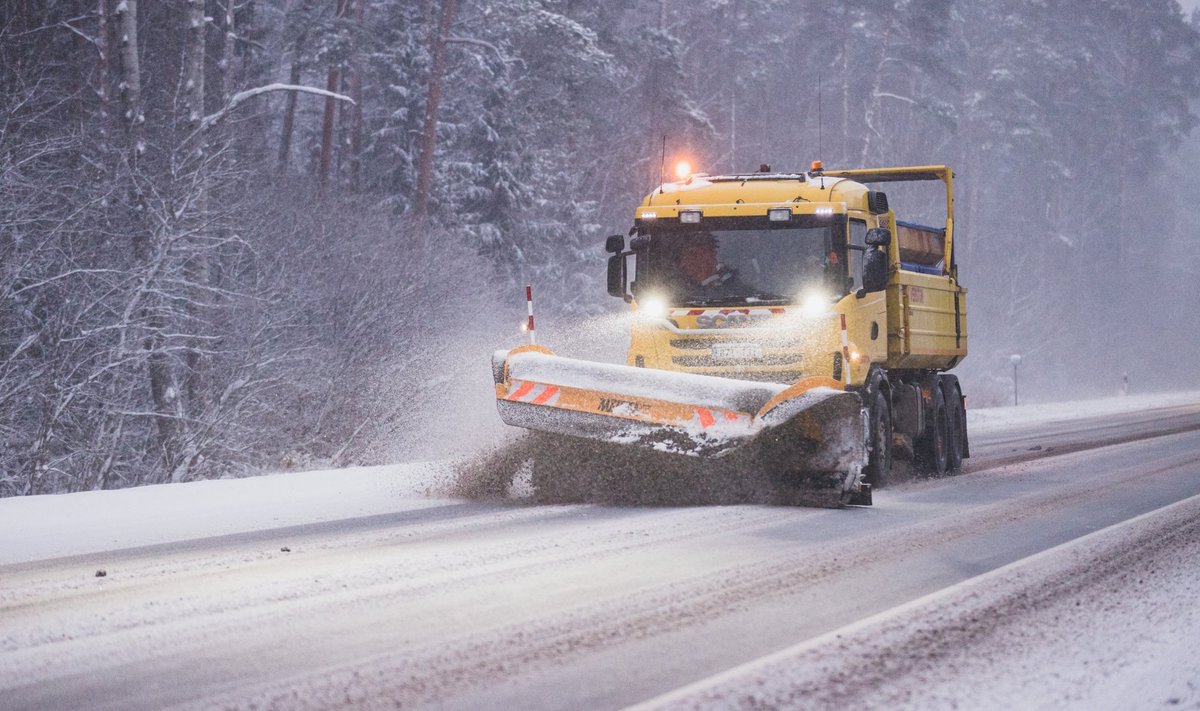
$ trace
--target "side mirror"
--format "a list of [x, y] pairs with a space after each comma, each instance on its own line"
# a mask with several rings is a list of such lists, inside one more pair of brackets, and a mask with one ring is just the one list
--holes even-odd
[[607, 290], [609, 295], [624, 299], [626, 296], [626, 259], [623, 254], [617, 253], [612, 256], [608, 259], [607, 270]]
[[862, 270], [862, 289], [859, 295], [880, 291], [887, 287], [889, 260], [886, 252], [877, 249], [865, 252]]
[[606, 238], [605, 247], [606, 252], [616, 254], [622, 252], [625, 246], [625, 238], [621, 235], [613, 235]]
[[891, 239], [891, 235], [890, 230], [883, 228], [870, 228], [865, 235], [865, 241], [866, 245], [871, 246], [886, 247], [890, 245]]

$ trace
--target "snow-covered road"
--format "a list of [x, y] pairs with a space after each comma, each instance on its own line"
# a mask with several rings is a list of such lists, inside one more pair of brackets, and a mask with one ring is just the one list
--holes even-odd
[[972, 456], [966, 474], [941, 480], [911, 480], [877, 493], [875, 507], [827, 511], [756, 506], [634, 507], [484, 503], [448, 498], [445, 467], [412, 465], [0, 501], [0, 708], [331, 708], [613, 708], [642, 703], [649, 707], [1200, 708], [1200, 436], [1200, 394], [971, 412]]

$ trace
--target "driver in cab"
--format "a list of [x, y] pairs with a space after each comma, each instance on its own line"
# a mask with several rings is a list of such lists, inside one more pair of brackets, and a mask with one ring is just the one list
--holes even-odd
[[697, 291], [718, 294], [744, 294], [747, 288], [737, 275], [736, 270], [721, 263], [718, 258], [718, 250], [715, 238], [709, 236], [689, 242], [680, 252], [679, 262], [682, 272]]

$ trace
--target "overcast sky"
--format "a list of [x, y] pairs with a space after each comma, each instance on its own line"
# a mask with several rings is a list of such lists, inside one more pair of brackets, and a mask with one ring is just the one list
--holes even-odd
[[1200, 5], [1200, 0], [1179, 0], [1180, 4], [1186, 13], [1189, 14], [1196, 8]]

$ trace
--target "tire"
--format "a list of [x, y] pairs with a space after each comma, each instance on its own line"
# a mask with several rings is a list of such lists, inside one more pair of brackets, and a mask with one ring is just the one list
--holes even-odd
[[961, 468], [965, 447], [965, 413], [962, 403], [962, 395], [956, 382], [948, 388], [949, 394], [946, 400], [946, 406], [948, 426], [947, 469], [951, 472], [958, 472]]
[[922, 456], [922, 463], [926, 472], [934, 476], [944, 476], [948, 473], [949, 455], [949, 442], [950, 436], [948, 414], [944, 396], [940, 386], [934, 386], [932, 415], [929, 430], [923, 439]]
[[884, 392], [877, 390], [869, 396], [867, 423], [868, 431], [867, 436], [868, 460], [864, 473], [864, 481], [876, 489], [887, 486], [890, 476], [892, 463], [892, 448], [893, 426], [888, 400]]

